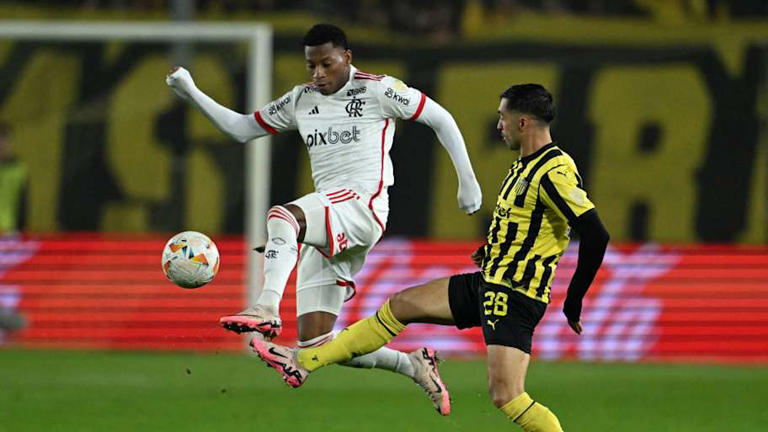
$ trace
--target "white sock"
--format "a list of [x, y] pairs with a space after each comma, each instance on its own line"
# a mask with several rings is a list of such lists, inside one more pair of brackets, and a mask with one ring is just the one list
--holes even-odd
[[294, 216], [282, 206], [273, 206], [268, 213], [267, 218], [268, 239], [265, 247], [264, 258], [264, 288], [256, 303], [277, 312], [279, 311], [279, 304], [282, 298], [286, 284], [296, 263], [298, 252], [298, 241], [299, 225]]
[[407, 354], [386, 347], [382, 347], [377, 350], [368, 354], [359, 357], [355, 357], [350, 360], [339, 364], [346, 366], [358, 368], [366, 368], [368, 369], [375, 368], [387, 370], [405, 375], [413, 379], [415, 373], [414, 368]]
[[331, 340], [335, 337], [335, 332], [330, 332], [325, 334], [311, 339], [306, 341], [298, 341], [296, 345], [300, 348], [306, 348], [321, 345]]

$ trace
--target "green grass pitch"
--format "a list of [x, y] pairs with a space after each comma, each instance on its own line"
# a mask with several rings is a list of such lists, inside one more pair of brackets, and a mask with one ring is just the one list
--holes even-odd
[[[445, 419], [436, 414], [420, 389], [409, 380], [388, 372], [359, 370], [336, 366], [317, 371], [301, 389], [288, 389], [275, 373], [251, 356], [226, 354], [217, 355], [70, 351], [0, 350], [0, 431], [225, 431], [242, 430], [273, 432], [317, 431], [322, 432], [364, 431], [520, 431], [492, 406], [486, 390], [486, 373], [483, 361], [446, 361], [440, 371], [453, 395], [453, 413]], [[556, 363], [532, 362], [526, 388], [533, 397], [551, 408], [559, 416], [565, 431], [768, 431], [768, 368], [764, 366]]]

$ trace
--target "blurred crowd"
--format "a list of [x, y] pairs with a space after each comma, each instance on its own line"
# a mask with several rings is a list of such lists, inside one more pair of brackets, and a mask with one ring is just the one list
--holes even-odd
[[391, 23], [397, 20], [420, 19], [420, 14], [461, 14], [468, 4], [476, 3], [489, 13], [513, 14], [528, 11], [554, 13], [652, 17], [657, 9], [672, 9], [695, 15], [703, 13], [713, 15], [721, 13], [733, 18], [768, 17], [768, 1], [762, 0], [399, 0], [393, 1], [371, 0], [359, 0], [352, 2], [337, 0], [24, 0], [12, 0], [4, 3], [17, 3], [99, 9], [120, 9], [159, 10], [172, 8], [173, 3], [191, 1], [196, 10], [202, 12], [213, 9], [230, 12], [243, 11], [272, 11], [303, 10], [360, 17], [364, 14], [374, 19]]
[[758, 19], [768, 17], [768, 1], [762, 0], [398, 0], [394, 1], [372, 0], [358, 0], [354, 2], [338, 0], [27, 0], [14, 3], [49, 5], [53, 7], [84, 8], [102, 10], [125, 9], [155, 11], [184, 7], [192, 9], [196, 15], [213, 11], [221, 13], [306, 11], [330, 18], [337, 18], [363, 25], [403, 32], [409, 35], [442, 38], [450, 38], [460, 34], [462, 19], [469, 9], [476, 13], [478, 9], [486, 16], [513, 16], [524, 13], [561, 14], [618, 17], [673, 21], [727, 19]]

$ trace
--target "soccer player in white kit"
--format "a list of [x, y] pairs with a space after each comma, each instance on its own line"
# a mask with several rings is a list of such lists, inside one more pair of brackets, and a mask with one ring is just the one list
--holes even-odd
[[[392, 77], [361, 72], [351, 64], [352, 56], [344, 32], [335, 25], [320, 24], [311, 28], [304, 38], [305, 57], [312, 82], [295, 86], [292, 90], [251, 115], [234, 112], [220, 105], [199, 90], [185, 68], [174, 68], [165, 81], [179, 96], [193, 104], [223, 132], [240, 142], [297, 128], [307, 146], [316, 191], [285, 205], [272, 206], [267, 215], [268, 237], [264, 253], [264, 287], [255, 305], [235, 315], [220, 318], [221, 326], [236, 332], [258, 332], [268, 339], [278, 336], [281, 330], [279, 307], [288, 278], [298, 259], [297, 296], [297, 321], [300, 347], [316, 346], [334, 338], [333, 328], [343, 303], [355, 294], [354, 277], [364, 263], [367, 253], [381, 237], [385, 229], [389, 210], [387, 188], [394, 183], [392, 162], [389, 155], [395, 133], [395, 118], [416, 121], [430, 126], [450, 156], [458, 175], [458, 206], [469, 215], [480, 208], [482, 197], [461, 134], [452, 116], [437, 103], [419, 91]], [[384, 347], [372, 353], [348, 362], [348, 366], [385, 369], [408, 375], [425, 390], [439, 413], [446, 416], [450, 411], [448, 392], [439, 376], [435, 351], [425, 348], [407, 354]]]

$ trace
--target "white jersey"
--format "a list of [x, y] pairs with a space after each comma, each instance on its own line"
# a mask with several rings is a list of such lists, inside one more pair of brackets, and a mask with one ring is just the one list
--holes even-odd
[[368, 74], [351, 67], [349, 80], [340, 90], [331, 95], [322, 95], [312, 83], [298, 85], [284, 95], [253, 114], [259, 125], [273, 135], [286, 130], [298, 129], [309, 153], [310, 161], [315, 189], [319, 192], [348, 188], [368, 196], [369, 208], [388, 212], [387, 187], [394, 183], [392, 163], [389, 154], [395, 133], [395, 118], [414, 120], [419, 117], [426, 101], [426, 96], [418, 90], [409, 87], [395, 77]]

